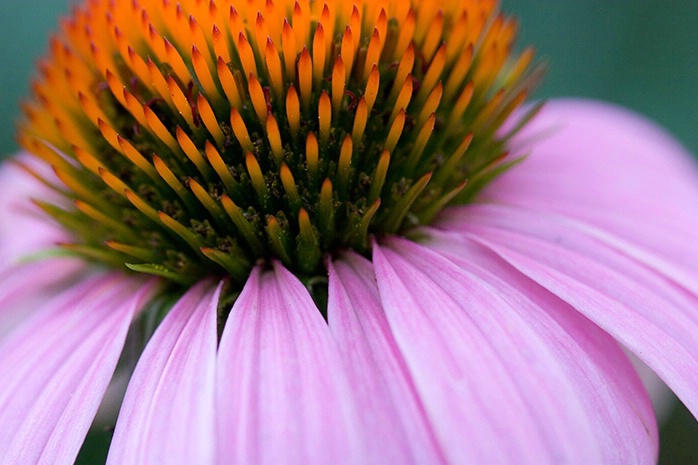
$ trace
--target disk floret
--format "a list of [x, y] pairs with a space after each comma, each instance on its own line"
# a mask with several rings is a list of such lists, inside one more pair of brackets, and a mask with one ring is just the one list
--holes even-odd
[[515, 24], [496, 12], [496, 2], [470, 0], [420, 1], [384, 0], [380, 1], [200, 0], [90, 0], [65, 21], [40, 69], [19, 139], [25, 148], [53, 167], [56, 179], [26, 166], [70, 201], [56, 205], [36, 200], [43, 209], [72, 232], [76, 241], [62, 247], [96, 260], [188, 284], [207, 275], [225, 273], [242, 283], [256, 261], [275, 258], [301, 276], [322, 274], [324, 255], [346, 248], [367, 252], [370, 235], [397, 234], [429, 221], [447, 204], [467, 201], [490, 179], [514, 162], [505, 158], [508, 134], [501, 134], [500, 125], [523, 102], [539, 75], [531, 66], [532, 51], [511, 57]]

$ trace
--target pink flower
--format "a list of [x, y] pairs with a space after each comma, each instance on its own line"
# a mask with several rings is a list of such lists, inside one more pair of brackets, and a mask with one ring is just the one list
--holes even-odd
[[[27, 102], [18, 140], [28, 151], [1, 168], [0, 241], [0, 464], [73, 464], [98, 411], [115, 424], [107, 465], [544, 464], [651, 464], [657, 460], [657, 425], [649, 398], [625, 351], [630, 351], [657, 373], [694, 413], [698, 412], [698, 215], [698, 168], [671, 138], [638, 117], [599, 103], [572, 101], [520, 108], [540, 76], [531, 50], [512, 55], [515, 22], [497, 12], [497, 1], [323, 2], [298, 1], [88, 0], [63, 23]], [[115, 384], [131, 375], [123, 401], [113, 394]]]
[[[620, 345], [625, 346], [656, 371], [694, 413], [698, 410], [698, 294], [695, 208], [698, 204], [698, 172], [683, 149], [657, 128], [622, 110], [592, 102], [551, 101], [510, 146], [531, 153], [522, 163], [489, 185], [472, 205], [445, 209], [432, 227], [424, 227], [407, 238], [386, 238], [375, 241], [371, 261], [349, 251], [330, 260], [328, 314], [326, 323], [303, 284], [281, 265], [255, 267], [231, 310], [218, 345], [216, 320], [221, 284], [205, 279], [186, 292], [162, 321], [140, 357], [123, 403], [109, 454], [108, 464], [517, 463], [559, 463], [650, 464], [657, 457], [657, 427], [647, 395]], [[6, 257], [2, 264], [0, 327], [16, 307], [26, 309], [0, 344], [0, 462], [72, 464], [122, 352], [127, 330], [158, 287], [154, 282], [84, 266], [66, 276], [64, 258], [25, 262]], [[1, 203], [4, 223], [21, 225], [28, 235], [6, 230], [5, 235], [29, 239], [27, 244], [1, 244], [4, 258], [15, 248], [29, 254], [56, 232], [19, 215], [22, 197]], [[23, 197], [42, 188], [11, 166], [4, 166], [6, 192], [27, 185]]]

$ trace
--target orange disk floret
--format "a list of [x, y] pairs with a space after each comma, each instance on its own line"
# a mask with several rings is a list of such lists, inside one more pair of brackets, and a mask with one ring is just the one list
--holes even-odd
[[[366, 252], [369, 234], [394, 234], [428, 221], [446, 204], [466, 201], [491, 178], [513, 162], [505, 159], [507, 136], [496, 132], [508, 116], [523, 102], [540, 75], [529, 49], [517, 57], [511, 54], [517, 24], [499, 13], [494, 0], [377, 0], [238, 0], [87, 0], [64, 21], [39, 69], [32, 100], [26, 104], [20, 139], [26, 149], [53, 166], [62, 185], [56, 187], [74, 202], [75, 208], [45, 209], [74, 233], [73, 251], [126, 264], [133, 270], [160, 275], [185, 284], [209, 274], [224, 273], [242, 281], [256, 259], [277, 258], [299, 274], [312, 275], [322, 270], [322, 255], [344, 247]], [[111, 222], [96, 213], [108, 204]]]

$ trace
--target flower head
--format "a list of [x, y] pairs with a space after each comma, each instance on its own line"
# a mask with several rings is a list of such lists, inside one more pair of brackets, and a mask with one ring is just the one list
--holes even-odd
[[496, 12], [494, 1], [451, 1], [439, 8], [434, 2], [396, 3], [264, 1], [220, 2], [154, 0], [137, 2], [92, 1], [77, 9], [53, 41], [50, 56], [42, 62], [42, 78], [34, 85], [34, 101], [26, 106], [26, 120], [21, 137], [23, 145], [53, 167], [75, 205], [59, 209], [42, 203], [43, 209], [74, 233], [75, 241], [62, 246], [90, 258], [190, 284], [205, 276], [225, 273], [242, 284], [257, 259], [276, 258], [299, 275], [325, 274], [322, 256], [348, 247], [363, 253], [369, 248], [368, 234], [393, 234], [430, 221], [447, 203], [470, 198], [491, 177], [508, 165], [502, 161], [508, 135], [496, 133], [503, 122], [524, 100], [538, 73], [529, 72], [530, 50], [514, 60], [509, 56], [516, 25]]
[[[648, 464], [656, 460], [657, 430], [648, 396], [620, 344], [653, 368], [693, 411], [698, 413], [698, 294], [695, 208], [698, 204], [698, 172], [681, 148], [660, 131], [631, 114], [596, 103], [568, 102], [521, 106], [540, 76], [531, 51], [511, 54], [515, 23], [498, 12], [496, 1], [456, 0], [434, 1], [87, 0], [61, 25], [27, 105], [19, 139], [27, 151], [0, 172], [11, 196], [0, 200], [2, 219], [24, 230], [0, 229], [0, 463], [73, 463], [114, 373], [131, 377], [118, 415], [107, 464], [555, 464], [559, 463]], [[26, 215], [31, 200], [45, 215]], [[46, 248], [58, 244], [66, 254], [46, 254]]]

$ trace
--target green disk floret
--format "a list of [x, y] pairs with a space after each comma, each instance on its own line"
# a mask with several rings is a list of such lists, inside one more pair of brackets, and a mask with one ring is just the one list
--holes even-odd
[[[530, 68], [532, 53], [527, 51], [515, 60], [510, 57], [513, 23], [494, 14], [471, 26], [475, 41], [467, 41], [457, 18], [442, 18], [436, 30], [405, 38], [405, 29], [420, 23], [412, 8], [405, 20], [392, 17], [383, 9], [370, 27], [353, 13], [346, 24], [336, 15], [333, 35], [327, 39], [321, 21], [310, 20], [307, 43], [288, 44], [294, 36], [291, 17], [283, 21], [280, 34], [264, 36], [264, 17], [259, 13], [255, 24], [244, 23], [233, 5], [226, 27], [203, 28], [190, 16], [191, 38], [160, 35], [152, 24], [128, 43], [118, 24], [112, 24], [112, 34], [99, 34], [82, 26], [100, 5], [90, 4], [68, 21], [43, 65], [20, 137], [23, 146], [53, 166], [58, 181], [41, 176], [70, 201], [57, 205], [37, 200], [42, 209], [72, 232], [75, 241], [62, 247], [96, 261], [161, 276], [186, 286], [208, 275], [229, 275], [234, 283], [243, 283], [255, 263], [276, 258], [302, 278], [326, 274], [322, 258], [345, 248], [368, 254], [371, 235], [401, 234], [415, 226], [429, 223], [444, 206], [469, 201], [489, 180], [517, 161], [506, 159], [506, 141], [536, 111], [532, 108], [515, 128], [501, 134], [501, 125], [524, 100], [540, 75], [539, 68]], [[235, 24], [244, 24], [236, 36]]]

